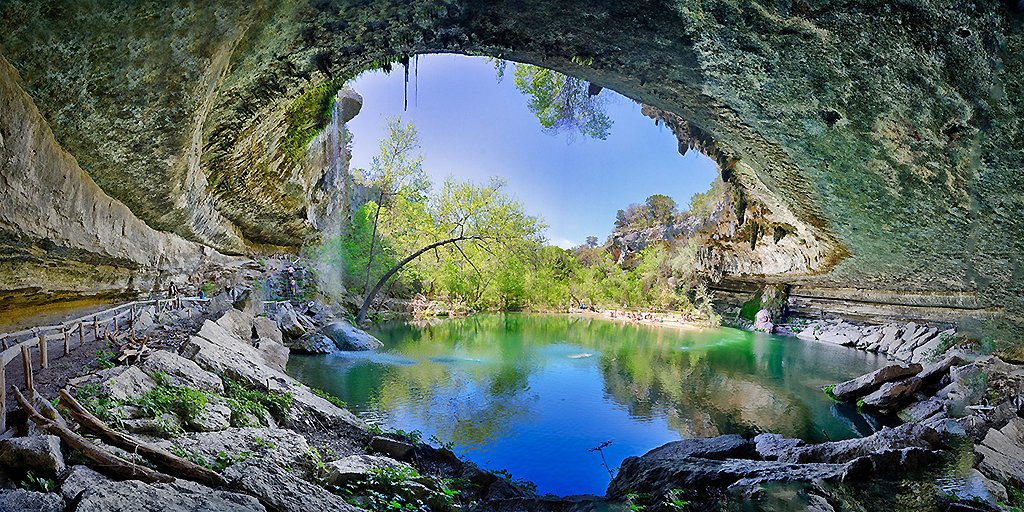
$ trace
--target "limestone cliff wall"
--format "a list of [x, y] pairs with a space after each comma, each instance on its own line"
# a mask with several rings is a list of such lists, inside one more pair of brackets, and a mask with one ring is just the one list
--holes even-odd
[[0, 182], [3, 192], [0, 206], [0, 312], [20, 305], [51, 301], [62, 296], [103, 295], [151, 289], [172, 279], [181, 282], [184, 275], [194, 275], [230, 264], [231, 259], [206, 246], [154, 230], [141, 221], [122, 203], [105, 194], [79, 166], [74, 157], [57, 144], [52, 133], [30, 98], [20, 87], [18, 73], [0, 57]]
[[735, 193], [735, 224], [723, 226], [713, 253], [725, 275], [750, 281], [781, 280], [816, 292], [874, 296], [878, 301], [944, 295], [977, 305], [959, 319], [1010, 343], [1023, 330], [1024, 178], [1024, 14], [1016, 1], [927, 0], [922, 2], [715, 0], [685, 2], [594, 0], [584, 2], [538, 1], [523, 5], [489, 0], [240, 2], [143, 4], [117, 1], [10, 0], [0, 5], [0, 51], [23, 76], [23, 86], [66, 147], [100, 186], [149, 225], [229, 251], [246, 251], [259, 244], [291, 246], [315, 235], [311, 212], [319, 176], [302, 171], [304, 146], [326, 122], [319, 104], [346, 78], [370, 67], [385, 67], [419, 53], [442, 51], [490, 55], [542, 65], [581, 77], [676, 116], [687, 124], [681, 143], [713, 147]]

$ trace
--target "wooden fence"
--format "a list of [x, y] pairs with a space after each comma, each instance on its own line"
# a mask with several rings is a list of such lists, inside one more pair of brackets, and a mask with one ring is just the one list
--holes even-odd
[[7, 397], [6, 368], [15, 358], [21, 357], [26, 389], [30, 392], [33, 390], [33, 349], [37, 349], [39, 356], [39, 369], [49, 368], [49, 357], [48, 346], [49, 342], [63, 342], [63, 355], [69, 355], [73, 347], [73, 341], [77, 339], [77, 348], [85, 343], [87, 331], [95, 341], [109, 334], [115, 335], [127, 328], [134, 338], [136, 321], [142, 309], [152, 305], [156, 307], [156, 319], [159, 323], [162, 313], [181, 309], [183, 304], [206, 303], [210, 298], [180, 297], [172, 298], [135, 301], [53, 325], [41, 326], [10, 333], [0, 333], [0, 416], [0, 434], [6, 431], [6, 401]]

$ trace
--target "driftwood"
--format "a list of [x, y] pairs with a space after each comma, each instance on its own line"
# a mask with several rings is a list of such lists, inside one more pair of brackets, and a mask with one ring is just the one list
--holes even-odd
[[113, 476], [126, 479], [134, 479], [149, 483], [161, 482], [168, 483], [173, 482], [174, 478], [118, 457], [95, 445], [66, 427], [55, 422], [41, 415], [24, 396], [15, 385], [12, 389], [17, 400], [30, 419], [40, 428], [58, 437], [73, 449], [77, 451], [90, 461], [93, 468], [103, 473]]
[[193, 463], [186, 459], [177, 456], [161, 448], [138, 440], [127, 434], [112, 429], [85, 409], [70, 393], [63, 389], [59, 391], [60, 403], [74, 418], [81, 428], [91, 432], [110, 444], [117, 446], [129, 452], [140, 454], [153, 462], [163, 470], [178, 477], [214, 486], [225, 485], [225, 480], [218, 473]]

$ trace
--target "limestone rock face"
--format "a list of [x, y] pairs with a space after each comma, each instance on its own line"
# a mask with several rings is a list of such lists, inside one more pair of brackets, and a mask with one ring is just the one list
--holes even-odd
[[241, 511], [262, 512], [266, 510], [257, 499], [250, 496], [219, 490], [215, 490], [187, 480], [179, 479], [169, 484], [148, 484], [135, 480], [113, 481], [84, 466], [75, 466], [61, 486], [61, 493], [69, 500], [79, 500], [76, 510], [86, 512], [190, 512], [209, 511], [226, 512]]
[[157, 386], [157, 382], [137, 366], [130, 366], [117, 375], [105, 381], [102, 385], [103, 388], [110, 397], [122, 401], [138, 397], [153, 389]]
[[374, 350], [379, 349], [383, 347], [383, 343], [368, 333], [343, 320], [339, 320], [326, 325], [321, 332], [333, 341], [337, 348], [341, 350], [353, 351]]
[[0, 490], [0, 512], [23, 512], [27, 511], [40, 512], [63, 512], [65, 509], [65, 503], [59, 494], [51, 493], [47, 493], [18, 489], [8, 490]]
[[140, 369], [152, 378], [158, 375], [164, 375], [169, 385], [189, 387], [222, 395], [224, 391], [223, 381], [217, 376], [200, 368], [195, 362], [173, 353], [161, 350], [150, 353], [145, 361], [140, 365]]
[[161, 441], [157, 444], [166, 449], [175, 446], [200, 456], [209, 461], [216, 461], [219, 453], [235, 454], [247, 452], [265, 462], [279, 466], [298, 468], [311, 448], [303, 436], [291, 430], [267, 428], [243, 427], [245, 428], [230, 428], [217, 432], [186, 433], [174, 439]]
[[975, 452], [983, 457], [978, 467], [981, 472], [992, 478], [1019, 488], [1024, 484], [1024, 467], [1021, 463], [1024, 458], [1024, 419], [1015, 418], [1000, 430], [991, 429], [980, 444], [975, 447]]
[[347, 512], [358, 512], [358, 510], [340, 497], [319, 486], [306, 481], [277, 466], [262, 464], [249, 459], [235, 464], [224, 471], [223, 476], [230, 481], [232, 486], [254, 496], [259, 496], [260, 500], [276, 510], [284, 512], [334, 511]]

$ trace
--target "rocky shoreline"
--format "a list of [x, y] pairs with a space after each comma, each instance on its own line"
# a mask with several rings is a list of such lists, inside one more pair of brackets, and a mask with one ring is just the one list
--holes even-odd
[[[603, 496], [537, 496], [529, 485], [483, 471], [452, 453], [367, 425], [332, 398], [293, 379], [284, 372], [290, 352], [318, 353], [375, 348], [379, 342], [317, 303], [279, 303], [262, 314], [259, 301], [240, 301], [237, 309], [220, 297], [212, 317], [176, 338], [180, 343], [163, 343], [128, 365], [104, 369], [71, 379], [65, 391], [117, 431], [217, 473], [217, 485], [171, 474], [166, 481], [124, 478], [88, 460], [50, 432], [20, 417], [20, 427], [3, 434], [0, 444], [0, 510], [389, 510], [389, 502], [413, 510], [516, 511], [857, 510], [882, 506], [892, 510], [994, 510], [1020, 499], [1017, 489], [1024, 487], [1024, 420], [1021, 415], [1024, 369], [991, 356], [973, 357], [950, 346], [950, 332], [916, 325], [859, 327], [834, 321], [802, 326], [801, 337], [899, 355], [898, 359], [931, 361], [893, 365], [822, 390], [834, 399], [896, 418], [902, 425], [884, 428], [865, 438], [814, 444], [766, 432], [750, 439], [735, 435], [677, 441], [624, 461]], [[162, 470], [143, 455], [103, 442], [36, 394], [31, 401], [47, 418], [86, 436], [91, 444], [132, 465]]]

